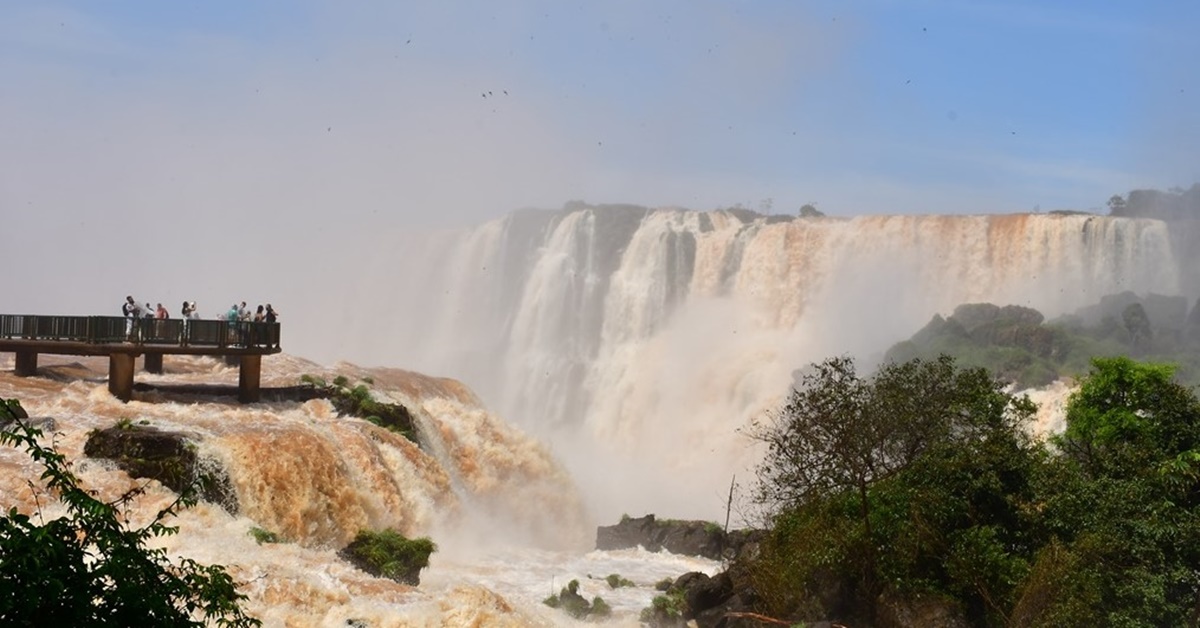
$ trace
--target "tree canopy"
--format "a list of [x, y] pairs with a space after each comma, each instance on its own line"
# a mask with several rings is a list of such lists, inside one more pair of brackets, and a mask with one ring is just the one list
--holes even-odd
[[751, 430], [769, 448], [759, 468], [755, 498], [770, 514], [770, 530], [759, 555], [738, 571], [759, 596], [763, 612], [797, 621], [842, 620], [865, 626], [894, 621], [896, 607], [936, 609], [937, 624], [1011, 626], [1107, 625], [1116, 626], [1195, 625], [1200, 618], [1200, 406], [1194, 393], [1175, 382], [1171, 366], [1139, 363], [1127, 358], [1097, 359], [1068, 402], [1065, 433], [1047, 443], [1031, 437], [1026, 426], [1035, 409], [1027, 398], [1011, 395], [983, 369], [961, 367], [944, 357], [887, 364], [871, 377], [860, 377], [848, 358], [831, 358], [806, 370], [786, 405]]

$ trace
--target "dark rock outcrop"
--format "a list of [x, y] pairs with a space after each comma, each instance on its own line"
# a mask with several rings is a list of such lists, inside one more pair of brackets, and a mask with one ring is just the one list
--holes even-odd
[[948, 598], [930, 594], [922, 595], [900, 595], [893, 592], [886, 592], [879, 597], [876, 606], [876, 625], [882, 628], [923, 628], [929, 626], [937, 626], [947, 628], [966, 628], [970, 625], [960, 604]]
[[118, 467], [133, 477], [156, 480], [177, 493], [181, 493], [190, 486], [197, 485], [199, 498], [218, 505], [233, 515], [238, 512], [238, 502], [235, 490], [225, 469], [212, 461], [199, 459], [196, 453], [195, 446], [186, 434], [160, 430], [153, 427], [123, 423], [113, 427], [91, 432], [83, 450], [88, 457], [113, 460]]
[[[729, 570], [710, 577], [700, 572], [686, 572], [669, 585], [665, 594], [665, 603], [653, 605], [644, 615], [643, 621], [655, 627], [691, 625], [688, 621], [701, 628], [756, 628], [766, 625], [753, 607], [758, 598], [749, 587], [736, 588], [734, 577]], [[671, 613], [674, 607], [679, 614]]]
[[603, 550], [630, 549], [640, 546], [649, 551], [655, 552], [665, 550], [677, 554], [698, 556], [718, 560], [738, 555], [746, 547], [761, 538], [761, 533], [754, 531], [736, 531], [727, 533], [715, 523], [703, 521], [657, 520], [653, 514], [638, 518], [624, 517], [618, 524], [611, 526], [598, 526], [597, 531], [596, 549]]

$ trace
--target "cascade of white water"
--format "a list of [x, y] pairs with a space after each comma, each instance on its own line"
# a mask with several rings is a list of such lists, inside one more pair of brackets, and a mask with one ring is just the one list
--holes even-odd
[[[1031, 306], [1052, 317], [1121, 290], [1174, 294], [1179, 290], [1179, 273], [1165, 225], [1159, 221], [1076, 215], [909, 216], [807, 219], [768, 218], [736, 211], [627, 210], [606, 214], [606, 208], [587, 208], [539, 215], [540, 235], [509, 239], [494, 235], [518, 228], [512, 216], [463, 235], [466, 244], [487, 233], [488, 250], [466, 249], [471, 268], [505, 268], [506, 275], [458, 273], [437, 285], [489, 309], [486, 329], [467, 323], [453, 332], [488, 350], [486, 361], [460, 365], [443, 353], [435, 369], [468, 380], [504, 416], [552, 439], [566, 452], [582, 441], [595, 452], [564, 457], [585, 484], [594, 476], [597, 490], [614, 479], [600, 470], [629, 465], [641, 476], [687, 473], [688, 483], [727, 485], [730, 473], [743, 473], [755, 456], [736, 430], [776, 405], [787, 391], [793, 370], [831, 355], [849, 353], [869, 361], [922, 326], [935, 313], [946, 314], [960, 303], [983, 301]], [[719, 502], [710, 486], [692, 493], [669, 481], [643, 501], [688, 516], [711, 515]], [[497, 295], [482, 286], [503, 286], [507, 294]], [[427, 356], [435, 347], [417, 342]], [[566, 435], [567, 425], [583, 431]], [[519, 242], [524, 251], [505, 248]]]
[[[492, 625], [556, 625], [554, 614], [539, 603], [555, 574], [583, 578], [583, 573], [554, 571], [555, 561], [574, 560], [595, 538], [575, 485], [545, 447], [488, 413], [462, 383], [393, 369], [361, 369], [345, 363], [329, 369], [282, 354], [264, 359], [264, 386], [292, 385], [305, 373], [330, 380], [336, 375], [347, 376], [352, 384], [370, 379], [370, 393], [382, 401], [403, 403], [420, 425], [426, 448], [360, 419], [340, 417], [327, 400], [239, 405], [232, 399], [173, 392], [138, 392], [128, 405], [112, 397], [105, 387], [103, 359], [44, 356], [36, 378], [18, 378], [9, 371], [13, 365], [0, 357], [0, 398], [17, 398], [47, 431], [47, 440], [66, 456], [88, 490], [107, 502], [142, 484], [146, 492], [126, 508], [132, 525], [142, 525], [176, 496], [154, 481], [132, 479], [111, 462], [82, 455], [89, 432], [125, 422], [184, 434], [208, 468], [225, 470], [237, 495], [237, 515], [205, 502], [178, 514], [179, 535], [155, 541], [171, 553], [226, 566], [250, 596], [246, 608], [272, 626], [344, 625], [353, 618], [377, 626], [452, 625], [460, 619]], [[428, 583], [416, 588], [366, 575], [334, 555], [360, 531], [393, 528], [408, 536], [430, 536], [438, 545]], [[39, 466], [13, 447], [0, 447], [0, 493], [5, 511], [11, 508], [50, 519], [64, 513], [54, 494], [38, 483]], [[139, 381], [169, 385], [236, 383], [238, 372], [213, 359], [171, 356], [163, 376], [139, 374]], [[512, 572], [511, 583], [490, 583], [487, 574], [522, 551], [543, 556], [545, 568], [528, 565]], [[278, 534], [283, 543], [257, 545], [248, 531], [256, 527]], [[648, 586], [622, 609], [631, 615], [647, 603], [653, 589]], [[498, 559], [492, 554], [509, 547], [544, 548], [521, 550]]]

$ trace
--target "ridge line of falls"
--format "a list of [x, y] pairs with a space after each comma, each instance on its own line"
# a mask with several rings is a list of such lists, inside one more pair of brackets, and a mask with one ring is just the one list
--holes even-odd
[[986, 301], [1035, 307], [1051, 318], [1119, 291], [1178, 293], [1181, 276], [1165, 222], [1081, 215], [866, 216], [851, 219], [768, 217], [737, 210], [704, 212], [605, 205], [558, 211], [520, 211], [437, 243], [436, 255], [407, 250], [403, 264], [422, 284], [397, 279], [397, 297], [420, 306], [404, 308], [402, 330], [376, 347], [378, 362], [404, 360], [405, 367], [466, 381], [496, 413], [547, 440], [581, 485], [596, 517], [605, 522], [627, 511], [715, 519], [723, 516], [730, 475], [746, 480], [758, 453], [738, 429], [769, 414], [789, 392], [793, 370], [832, 355], [853, 354], [869, 367], [892, 344], [910, 336], [936, 313], [948, 314], [958, 303]]

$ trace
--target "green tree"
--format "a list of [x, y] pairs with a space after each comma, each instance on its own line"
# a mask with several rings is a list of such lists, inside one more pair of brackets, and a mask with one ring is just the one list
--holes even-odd
[[1113, 195], [1107, 202], [1107, 206], [1109, 207], [1111, 216], [1123, 216], [1127, 207], [1127, 204], [1124, 198], [1120, 195]]
[[[755, 501], [776, 513], [756, 583], [781, 613], [830, 608], [817, 581], [837, 573], [862, 608], [869, 608], [887, 588], [956, 595], [966, 600], [968, 614], [1003, 617], [1016, 583], [1024, 576], [1032, 546], [1022, 514], [1032, 498], [1030, 477], [1042, 451], [1023, 428], [1036, 409], [1027, 399], [1010, 396], [984, 369], [959, 369], [950, 357], [885, 364], [872, 378], [859, 377], [850, 358], [833, 358], [810, 368], [782, 410], [752, 428], [751, 436], [767, 443], [767, 453], [759, 468]], [[782, 580], [792, 583], [777, 592], [771, 588]], [[787, 574], [786, 578], [771, 576], [770, 571]]]
[[1068, 401], [1066, 431], [1054, 441], [1062, 453], [1047, 466], [1039, 489], [1041, 518], [1049, 542], [1040, 550], [1014, 610], [1014, 626], [1060, 625], [1160, 626], [1196, 625], [1200, 588], [1200, 404], [1192, 392], [1173, 381], [1174, 368], [1168, 365], [1140, 363], [1124, 357], [1093, 360], [1093, 369]]
[[187, 491], [143, 528], [127, 528], [120, 511], [141, 493], [137, 488], [110, 504], [96, 500], [70, 471], [66, 459], [52, 447], [38, 443], [42, 433], [26, 423], [27, 415], [16, 400], [0, 400], [0, 443], [21, 448], [44, 468], [41, 478], [65, 505], [68, 515], [40, 524], [13, 508], [0, 519], [0, 604], [0, 624], [24, 626], [201, 626], [211, 622], [221, 626], [258, 626], [261, 622], [244, 614], [238, 603], [245, 599], [222, 566], [205, 566], [189, 559], [172, 562], [164, 550], [145, 547], [150, 538], [177, 533], [178, 529], [164, 523], [180, 508], [194, 504], [194, 491]]
[[1200, 450], [1200, 405], [1193, 392], [1174, 381], [1175, 367], [1165, 364], [1139, 363], [1127, 357], [1093, 358], [1092, 370], [1068, 400], [1065, 432], [1055, 442], [1073, 461], [1081, 465], [1091, 478], [1115, 477], [1122, 478], [1153, 476], [1162, 465], [1171, 465], [1180, 460], [1187, 461]]

